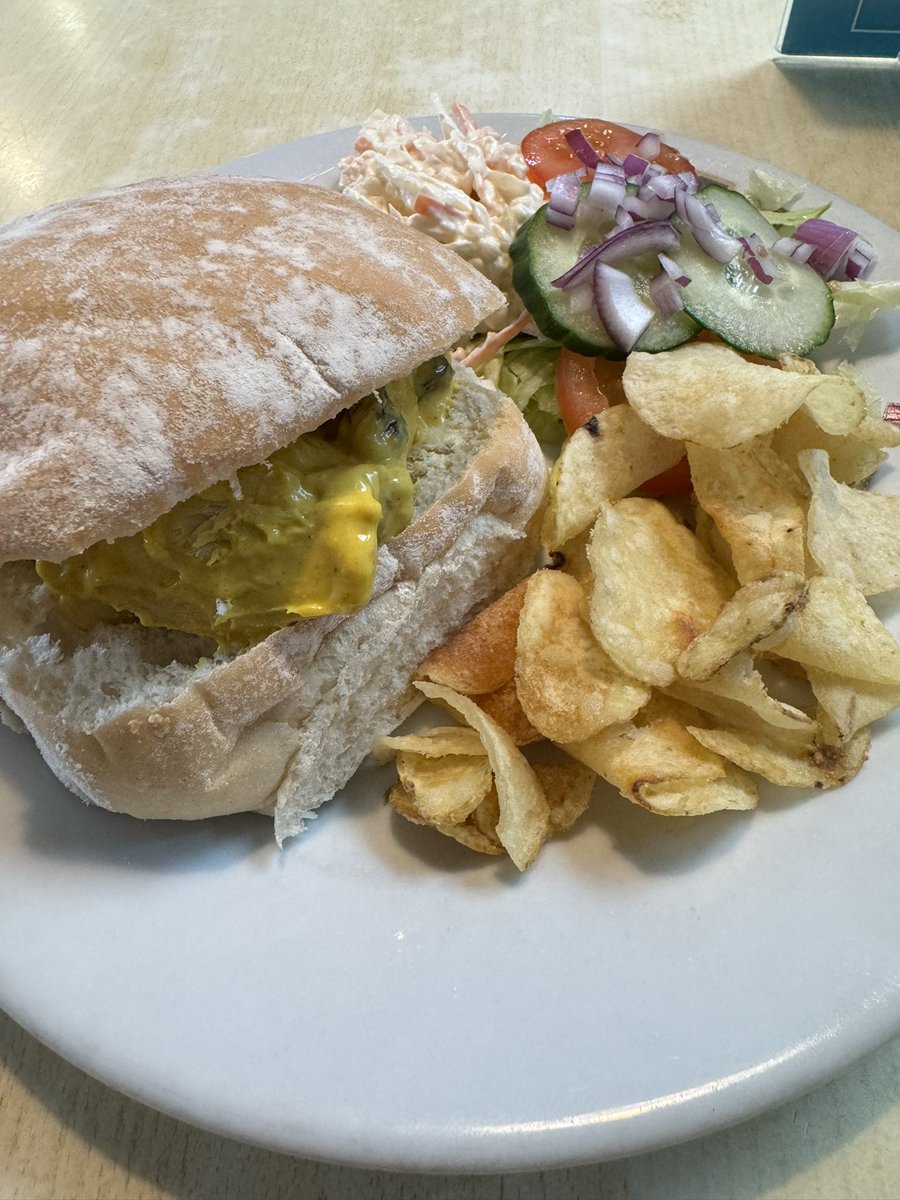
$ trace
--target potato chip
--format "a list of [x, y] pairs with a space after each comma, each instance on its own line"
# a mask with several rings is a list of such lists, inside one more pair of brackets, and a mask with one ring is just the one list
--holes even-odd
[[727, 810], [746, 811], [755, 808], [758, 802], [758, 791], [749, 775], [725, 761], [722, 777], [713, 781], [657, 787], [647, 790], [641, 804], [650, 811], [663, 816], [700, 816]]
[[524, 597], [527, 580], [523, 581], [501, 596], [429, 654], [420, 666], [418, 675], [464, 694], [476, 694], [493, 692], [513, 679], [516, 648], [516, 632], [519, 613]]
[[590, 587], [592, 578], [587, 552], [590, 535], [590, 527], [565, 543], [558, 550], [553, 552], [554, 568], [576, 579], [585, 587]]
[[549, 806], [535, 772], [505, 731], [469, 698], [456, 693], [450, 689], [427, 681], [419, 681], [414, 684], [427, 698], [440, 702], [458, 713], [482, 738], [494, 777], [500, 813], [496, 828], [498, 838], [519, 870], [525, 870], [534, 859], [549, 830]]
[[560, 550], [565, 543], [590, 527], [595, 520], [601, 500], [623, 498], [645, 481], [675, 465], [684, 454], [682, 445], [662, 437], [644, 423], [630, 406], [619, 404], [606, 409], [573, 434], [564, 445], [551, 476], [551, 494], [542, 529], [542, 542], [548, 550]]
[[854, 383], [863, 396], [865, 411], [862, 422], [852, 431], [852, 437], [874, 448], [888, 448], [900, 446], [900, 428], [883, 419], [884, 401], [874, 390], [861, 371], [850, 363], [844, 362], [836, 366], [836, 373]]
[[413, 795], [406, 791], [402, 785], [397, 783], [390, 788], [386, 796], [387, 803], [400, 815], [412, 823], [423, 825], [430, 824], [420, 816]]
[[804, 407], [816, 423], [825, 433], [835, 436], [845, 436], [859, 426], [865, 414], [865, 408], [862, 393], [847, 381], [834, 376], [822, 375], [820, 383], [806, 400]]
[[688, 454], [697, 502], [710, 516], [730, 548], [735, 572], [740, 582], [744, 584], [782, 572], [804, 575], [806, 570], [805, 523], [804, 505], [794, 478], [775, 453], [761, 440], [717, 453], [701, 446], [689, 445]]
[[842, 742], [849, 740], [857, 731], [893, 711], [900, 703], [900, 684], [880, 684], [849, 679], [810, 666], [807, 670], [809, 682], [817, 701], [834, 726], [835, 740]]
[[784, 572], [743, 585], [723, 606], [710, 626], [693, 641], [679, 656], [675, 664], [678, 675], [690, 680], [707, 680], [730, 660], [780, 630], [791, 615], [806, 602], [806, 582], [800, 574]]
[[818, 427], [806, 411], [801, 409], [791, 417], [789, 421], [772, 435], [772, 448], [782, 461], [795, 470], [798, 481], [802, 482], [802, 476], [797, 465], [797, 456], [800, 451], [813, 448], [824, 449], [829, 455], [832, 473], [835, 479], [846, 484], [857, 484], [869, 478], [888, 457], [882, 449], [875, 448], [856, 435], [864, 429], [864, 423], [848, 437], [837, 437], [826, 434]]
[[798, 374], [817, 375], [821, 372], [813, 360], [791, 353], [785, 353], [778, 356], [777, 361], [780, 369]]
[[[541, 535], [555, 562], [493, 604], [423, 663], [418, 691], [467, 721], [468, 727], [381, 738], [372, 751], [377, 762], [396, 752], [400, 781], [388, 795], [397, 811], [483, 854], [508, 854], [521, 871], [531, 864], [545, 838], [571, 827], [586, 810], [598, 774], [632, 801], [659, 815], [688, 816], [757, 805], [755, 774], [782, 786], [832, 788], [852, 779], [867, 757], [870, 724], [900, 705], [900, 647], [863, 598], [900, 584], [900, 497], [872, 495], [845, 486], [870, 477], [900, 434], [882, 419], [881, 403], [852, 367], [824, 376], [811, 360], [783, 355], [779, 369], [747, 360], [722, 344], [698, 342], [657, 355], [631, 354], [623, 379], [628, 401], [600, 414], [566, 443], [553, 474], [553, 492]], [[646, 480], [676, 465], [688, 455], [694, 494], [660, 501], [632, 495]], [[546, 737], [575, 761], [530, 764], [517, 748]], [[797, 680], [786, 703], [776, 671], [762, 675], [757, 664], [768, 657]]]
[[523, 746], [541, 740], [543, 736], [529, 721], [518, 697], [515, 681], [511, 681], [494, 692], [472, 696], [472, 700], [506, 732], [516, 746]]
[[504, 849], [497, 833], [497, 828], [500, 821], [500, 800], [496, 787], [492, 787], [488, 794], [478, 807], [474, 810], [468, 823], [476, 829], [487, 839], [494, 842]]
[[400, 785], [406, 797], [405, 804], [416, 812], [421, 823], [433, 825], [448, 823], [453, 824], [464, 821], [488, 794], [492, 785], [491, 767], [487, 758], [468, 755], [447, 755], [436, 759], [409, 752], [402, 752], [397, 756], [396, 763]]
[[817, 731], [816, 722], [801, 710], [772, 696], [749, 654], [739, 654], [706, 681], [676, 681], [666, 689], [667, 694], [682, 702], [708, 713], [719, 723], [760, 732], [774, 738], [808, 746], [812, 744]]
[[827, 454], [821, 450], [805, 450], [798, 455], [798, 462], [810, 485], [811, 497], [807, 519], [807, 540], [810, 553], [823, 574], [843, 579], [870, 595], [900, 587], [900, 497], [853, 489], [835, 481], [830, 474]]
[[710, 515], [700, 505], [694, 492], [692, 499], [690, 522], [701, 545], [708, 555], [722, 567], [730, 577], [735, 575], [733, 559], [730, 547]]
[[752, 780], [715, 753], [705, 749], [686, 729], [684, 712], [679, 705], [660, 696], [632, 722], [609, 728], [589, 739], [562, 747], [566, 752], [587, 765], [619, 790], [624, 797], [660, 815], [677, 816], [697, 816], [724, 809], [750, 809], [757, 803], [757, 792]]
[[810, 360], [787, 354], [778, 359], [783, 370], [797, 374], [817, 377], [819, 383], [804, 402], [804, 408], [819, 427], [827, 433], [836, 436], [845, 436], [860, 425], [866, 412], [865, 396], [855, 382], [845, 377], [822, 375], [815, 364]]
[[434, 758], [450, 755], [465, 755], [484, 756], [486, 752], [480, 738], [474, 729], [457, 726], [432, 728], [422, 733], [389, 736], [378, 738], [373, 745], [370, 753], [376, 763], [383, 764], [391, 760], [397, 753], [404, 751]]
[[809, 581], [808, 602], [784, 630], [766, 641], [764, 648], [773, 650], [777, 656], [849, 679], [881, 684], [900, 684], [900, 647], [872, 610], [859, 590], [846, 581], [827, 576], [818, 576]]
[[819, 729], [819, 741], [826, 746], [838, 746], [846, 739], [842, 738], [840, 729], [820, 704], [816, 713], [816, 718]]
[[550, 810], [550, 829], [552, 834], [559, 834], [570, 829], [587, 810], [597, 778], [596, 773], [581, 762], [563, 763], [534, 763], [533, 768], [543, 788]]
[[842, 404], [861, 418], [864, 405], [859, 391], [851, 381], [829, 376], [799, 374], [749, 362], [731, 348], [717, 343], [691, 342], [658, 354], [631, 353], [624, 369], [623, 383], [628, 401], [643, 421], [663, 437], [724, 450], [780, 427], [803, 403], [834, 423]]
[[598, 644], [590, 629], [585, 592], [577, 580], [559, 572], [546, 570], [531, 576], [519, 622], [516, 667], [516, 691], [529, 722], [550, 740], [561, 742], [583, 739], [609, 725], [630, 719], [650, 697], [650, 689], [624, 676]]
[[478, 828], [471, 820], [459, 825], [443, 825], [434, 827], [442, 834], [449, 837], [475, 852], [496, 856], [501, 856], [507, 854], [495, 833], [491, 835]]
[[811, 749], [797, 748], [774, 742], [761, 735], [743, 731], [689, 727], [691, 733], [701, 744], [745, 770], [759, 775], [773, 783], [787, 787], [826, 789], [841, 786], [856, 775], [867, 757], [870, 741], [868, 731], [862, 730], [844, 745], [836, 746], [818, 742]]
[[480, 853], [497, 856], [507, 854], [497, 834], [497, 825], [499, 818], [499, 803], [496, 789], [492, 788], [485, 798], [463, 823], [435, 826], [444, 835], [452, 838], [468, 848]]
[[706, 554], [696, 537], [662, 504], [651, 499], [631, 498], [613, 503], [602, 503], [587, 552], [595, 581], [589, 605], [590, 622], [595, 638], [620, 670], [645, 683], [664, 686], [674, 679], [674, 663], [680, 653], [712, 622], [735, 587], [723, 569]]

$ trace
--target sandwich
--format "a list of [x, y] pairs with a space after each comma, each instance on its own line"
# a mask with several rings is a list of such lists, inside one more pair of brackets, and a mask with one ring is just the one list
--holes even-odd
[[31, 734], [50, 769], [83, 800], [142, 818], [197, 819], [247, 810], [272, 814], [279, 843], [301, 831], [307, 818], [353, 776], [375, 738], [392, 730], [411, 709], [409, 680], [430, 649], [531, 569], [546, 478], [543, 454], [514, 404], [447, 353], [505, 302], [501, 293], [452, 251], [384, 215], [325, 189], [278, 180], [208, 177], [149, 181], [54, 206], [0, 229], [0, 711], [8, 723]]

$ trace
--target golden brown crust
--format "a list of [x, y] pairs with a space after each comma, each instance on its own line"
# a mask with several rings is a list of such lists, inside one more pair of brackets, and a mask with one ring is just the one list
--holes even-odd
[[56, 206], [0, 229], [0, 562], [23, 558], [63, 559], [98, 540], [135, 532], [185, 497], [272, 452], [368, 392], [453, 344], [504, 301], [498, 290], [447, 248], [370, 209], [319, 187], [277, 181], [215, 176], [151, 181]]

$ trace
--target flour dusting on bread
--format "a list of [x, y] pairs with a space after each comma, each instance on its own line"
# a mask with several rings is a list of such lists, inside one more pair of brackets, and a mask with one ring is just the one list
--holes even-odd
[[0, 230], [0, 510], [0, 561], [21, 558], [63, 559], [98, 540], [135, 532], [186, 497], [271, 453], [393, 377], [405, 375], [429, 354], [448, 348], [502, 302], [501, 293], [446, 248], [361, 205], [319, 188], [291, 182], [213, 177], [151, 181], [59, 205]]

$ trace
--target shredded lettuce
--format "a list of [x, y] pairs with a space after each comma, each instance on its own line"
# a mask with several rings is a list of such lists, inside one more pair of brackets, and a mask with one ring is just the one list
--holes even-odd
[[754, 168], [749, 173], [749, 184], [747, 196], [755, 206], [761, 210], [776, 210], [783, 209], [802, 195], [803, 186], [794, 179], [771, 172], [763, 168]]
[[851, 281], [831, 284], [835, 317], [835, 329], [843, 333], [845, 345], [852, 351], [858, 348], [866, 324], [882, 311], [900, 308], [900, 281]]
[[550, 444], [561, 444], [566, 435], [558, 410], [555, 394], [555, 374], [558, 349], [544, 345], [530, 345], [513, 342], [504, 350], [496, 385], [516, 403], [538, 440]]
[[821, 206], [802, 209], [780, 211], [760, 209], [760, 213], [771, 224], [780, 230], [794, 232], [804, 221], [820, 217], [828, 210], [831, 204], [827, 203]]

